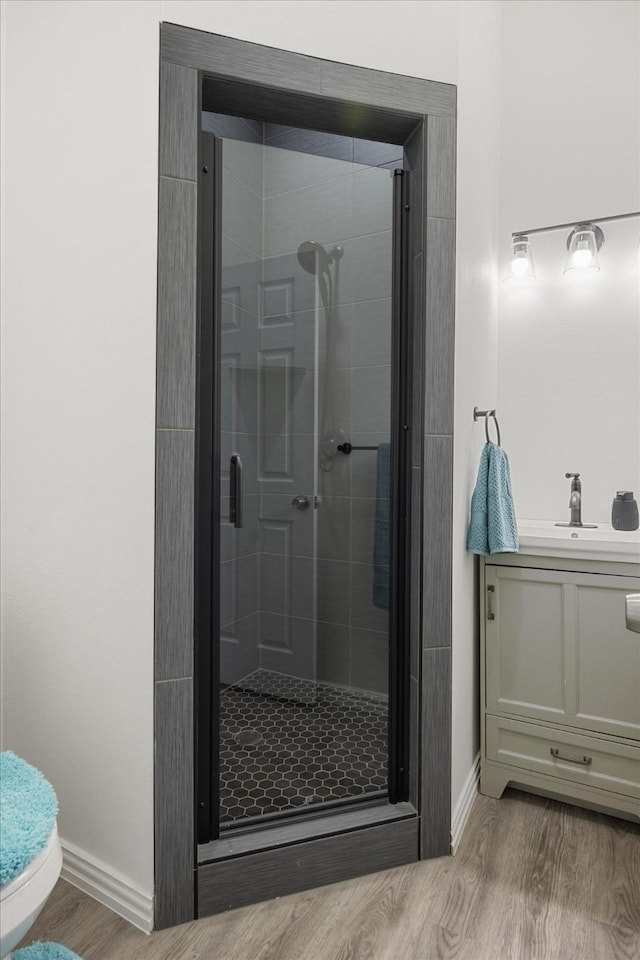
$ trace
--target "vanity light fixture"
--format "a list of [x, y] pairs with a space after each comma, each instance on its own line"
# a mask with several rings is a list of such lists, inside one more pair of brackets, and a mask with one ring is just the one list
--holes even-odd
[[526, 277], [535, 279], [535, 272], [529, 239], [527, 235], [517, 235], [512, 238], [512, 258], [510, 264], [510, 272], [506, 279], [515, 278], [519, 279]]
[[604, 242], [604, 234], [600, 227], [592, 223], [583, 223], [578, 225], [572, 230], [567, 239], [568, 254], [563, 273], [573, 270], [600, 270], [598, 253]]
[[[570, 229], [566, 244], [568, 252], [563, 273], [571, 271], [599, 271], [598, 253], [604, 243], [604, 234], [599, 224], [605, 222], [622, 220], [640, 217], [640, 211], [635, 212], [597, 218], [597, 222], [593, 220], [583, 220], [518, 231], [511, 234], [512, 252], [509, 271], [505, 279], [527, 278], [532, 279], [536, 278], [529, 237], [534, 234]], [[637, 258], [640, 263], [640, 242], [639, 240]]]

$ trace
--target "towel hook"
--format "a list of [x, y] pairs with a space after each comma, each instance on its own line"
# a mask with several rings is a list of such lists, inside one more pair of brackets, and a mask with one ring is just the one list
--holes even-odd
[[488, 411], [485, 416], [485, 431], [486, 441], [490, 443], [489, 428], [489, 418], [492, 417], [494, 421], [497, 434], [497, 445], [501, 447], [501, 439], [499, 426], [497, 418], [494, 410], [492, 411]]
[[481, 410], [480, 411], [477, 406], [474, 409], [474, 421], [477, 421], [481, 417], [485, 417], [485, 431], [486, 441], [490, 443], [489, 428], [489, 417], [493, 418], [497, 433], [497, 445], [501, 447], [501, 439], [500, 430], [495, 409]]

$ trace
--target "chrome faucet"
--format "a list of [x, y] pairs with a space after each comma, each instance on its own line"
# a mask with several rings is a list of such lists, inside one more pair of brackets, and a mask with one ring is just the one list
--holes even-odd
[[581, 515], [581, 489], [580, 474], [576, 473], [566, 473], [565, 476], [567, 479], [571, 479], [570, 498], [569, 502], [570, 514], [570, 525], [575, 526], [582, 526]]
[[597, 528], [596, 524], [584, 524], [581, 519], [582, 497], [580, 474], [567, 472], [564, 476], [571, 481], [569, 507], [570, 511], [570, 522], [566, 523], [556, 523], [555, 526], [572, 527], [578, 527]]

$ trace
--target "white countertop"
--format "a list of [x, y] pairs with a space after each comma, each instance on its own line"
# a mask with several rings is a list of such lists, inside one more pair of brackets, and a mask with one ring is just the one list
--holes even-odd
[[517, 523], [521, 553], [538, 556], [554, 556], [580, 559], [605, 560], [640, 564], [640, 530], [632, 531], [615, 531], [610, 524], [600, 524], [595, 528], [558, 527], [553, 521], [518, 519]]

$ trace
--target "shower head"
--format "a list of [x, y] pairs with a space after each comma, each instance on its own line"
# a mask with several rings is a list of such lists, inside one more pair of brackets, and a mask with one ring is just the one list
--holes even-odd
[[303, 269], [312, 275], [321, 274], [328, 271], [332, 258], [321, 244], [315, 241], [308, 240], [303, 242], [298, 248], [297, 254], [298, 260]]

